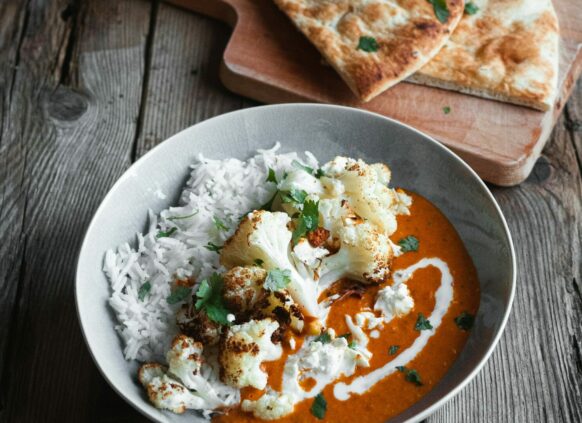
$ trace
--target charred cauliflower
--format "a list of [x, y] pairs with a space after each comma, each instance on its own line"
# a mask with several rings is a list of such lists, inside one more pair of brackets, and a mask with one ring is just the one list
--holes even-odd
[[409, 197], [404, 194], [398, 193], [387, 186], [391, 178], [390, 168], [383, 164], [375, 164], [369, 165], [361, 160], [350, 159], [343, 157], [337, 157], [322, 167], [324, 173], [329, 177], [342, 182], [344, 189], [342, 197], [346, 199], [357, 215], [367, 220], [377, 227], [380, 232], [389, 236], [396, 230], [396, 214], [408, 214]]
[[271, 339], [272, 335], [279, 327], [279, 323], [270, 318], [260, 320], [252, 320], [244, 324], [231, 326], [222, 337], [220, 347], [218, 359], [221, 366], [221, 378], [224, 383], [236, 388], [241, 388], [250, 386], [259, 389], [264, 389], [267, 382], [267, 375], [261, 368], [261, 362], [277, 360], [282, 355], [282, 347], [273, 343]]
[[228, 268], [243, 265], [251, 265], [260, 259], [264, 269], [269, 270], [280, 269], [289, 271], [290, 277], [290, 282], [287, 289], [295, 302], [313, 316], [318, 316], [319, 312], [316, 284], [311, 280], [302, 277], [297, 271], [290, 257], [290, 243], [292, 234], [287, 226], [291, 219], [287, 214], [280, 212], [269, 212], [261, 210], [250, 213], [245, 217], [234, 234], [225, 244], [221, 254], [221, 264]]
[[195, 340], [209, 346], [217, 344], [219, 340], [221, 332], [221, 325], [211, 320], [204, 310], [196, 310], [194, 303], [184, 304], [181, 309], [177, 312], [176, 317], [177, 324], [181, 331], [183, 333], [191, 337]]
[[367, 283], [379, 283], [384, 281], [389, 275], [393, 252], [391, 244], [387, 236], [378, 232], [367, 221], [342, 227], [338, 232], [341, 245], [338, 252], [323, 259], [320, 269], [320, 289], [324, 289], [332, 283], [344, 277]]
[[268, 391], [255, 401], [249, 400], [244, 400], [241, 405], [243, 411], [248, 412], [252, 412], [255, 417], [265, 420], [276, 420], [285, 416], [293, 412], [294, 408], [294, 403], [293, 398], [289, 395], [272, 391]]
[[226, 306], [235, 313], [245, 313], [250, 311], [265, 295], [265, 291], [263, 288], [263, 283], [267, 275], [267, 271], [257, 266], [244, 267], [238, 266], [229, 270], [224, 276], [224, 291], [223, 295]]

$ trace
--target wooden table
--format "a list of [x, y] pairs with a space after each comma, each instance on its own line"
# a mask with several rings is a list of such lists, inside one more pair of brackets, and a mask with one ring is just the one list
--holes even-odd
[[[0, 421], [13, 422], [95, 421], [102, 422], [140, 421], [144, 419], [112, 391], [98, 372], [83, 341], [77, 319], [74, 298], [74, 273], [78, 249], [90, 219], [108, 189], [132, 162], [166, 137], [201, 120], [255, 104], [226, 91], [216, 77], [219, 61], [230, 32], [223, 24], [164, 5], [140, 0], [87, 0], [1, 0], [0, 9]], [[518, 188], [492, 189], [505, 214], [514, 237], [519, 267], [517, 296], [509, 324], [495, 353], [475, 380], [454, 399], [427, 420], [431, 422], [582, 422], [582, 177], [582, 88], [580, 84], [558, 123], [551, 140], [529, 179]]]

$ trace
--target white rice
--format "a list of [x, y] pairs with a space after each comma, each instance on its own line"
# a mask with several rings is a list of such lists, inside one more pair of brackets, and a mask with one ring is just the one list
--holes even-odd
[[[220, 246], [234, 232], [242, 216], [266, 203], [274, 193], [276, 188], [274, 184], [265, 182], [269, 168], [274, 168], [279, 181], [285, 171], [291, 169], [293, 160], [298, 160], [314, 168], [319, 167], [314, 155], [307, 153], [301, 159], [296, 153], [276, 154], [279, 147], [278, 142], [271, 150], [259, 150], [257, 155], [244, 162], [236, 159], [212, 160], [200, 156], [192, 166], [191, 176], [181, 196], [180, 205], [163, 211], [157, 216], [149, 212], [149, 231], [145, 234], [138, 233], [135, 245], [123, 244], [116, 251], [110, 250], [105, 253], [104, 270], [110, 281], [112, 292], [109, 302], [118, 319], [117, 330], [124, 342], [124, 357], [129, 360], [165, 362], [165, 355], [176, 332], [175, 315], [182, 303], [171, 305], [165, 300], [171, 293], [171, 284], [175, 279], [190, 278], [200, 281], [216, 271], [222, 271], [218, 254], [204, 247], [210, 242]], [[152, 288], [141, 302], [138, 297], [139, 289], [148, 280]], [[228, 229], [223, 231], [212, 221], [217, 217]], [[174, 231], [169, 237], [156, 237], [161, 231], [165, 232]]]

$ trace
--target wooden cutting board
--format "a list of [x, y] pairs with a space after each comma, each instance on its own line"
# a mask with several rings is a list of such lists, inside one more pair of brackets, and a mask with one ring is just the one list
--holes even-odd
[[[368, 110], [399, 120], [431, 135], [453, 149], [471, 165], [484, 180], [500, 185], [509, 186], [519, 184], [528, 176], [546, 141], [582, 69], [582, 0], [553, 0], [558, 16], [561, 29], [559, 95], [554, 108], [546, 113], [445, 90], [401, 82], [367, 104], [360, 103], [331, 68], [323, 63], [320, 54], [294, 27], [270, 0], [168, 0], [173, 4], [225, 21], [235, 29], [225, 51], [220, 72], [223, 83], [232, 91], [266, 103], [299, 102], [317, 102], [347, 105]], [[450, 106], [451, 112], [445, 115], [442, 109]]]

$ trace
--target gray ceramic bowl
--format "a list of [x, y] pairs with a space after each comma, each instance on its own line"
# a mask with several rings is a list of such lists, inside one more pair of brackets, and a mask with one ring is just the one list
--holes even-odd
[[[156, 147], [133, 165], [116, 183], [102, 202], [89, 227], [79, 257], [76, 281], [76, 294], [79, 317], [86, 341], [99, 369], [114, 389], [139, 411], [153, 420], [165, 422], [194, 421], [192, 414], [181, 416], [158, 411], [148, 403], [143, 391], [136, 380], [137, 364], [124, 361], [121, 342], [114, 330], [115, 318], [107, 303], [110, 288], [102, 271], [104, 251], [133, 239], [136, 232], [144, 230], [148, 208], [158, 212], [176, 203], [189, 172], [189, 166], [198, 152], [212, 158], [247, 158], [257, 149], [271, 148], [276, 141], [282, 142], [282, 151], [311, 151], [323, 162], [337, 155], [345, 155], [366, 160], [387, 163], [393, 171], [393, 185], [416, 191], [436, 204], [456, 227], [476, 265], [481, 283], [481, 305], [469, 340], [460, 357], [440, 383], [418, 403], [393, 419], [393, 421], [417, 421], [427, 416], [450, 399], [476, 375], [492, 352], [499, 339], [509, 315], [515, 288], [515, 259], [511, 238], [503, 216], [491, 193], [474, 172], [456, 155], [424, 134], [393, 120], [360, 110], [335, 106], [303, 104], [291, 104], [247, 109], [216, 117], [184, 130]], [[165, 199], [155, 195], [156, 191], [166, 193]]]

